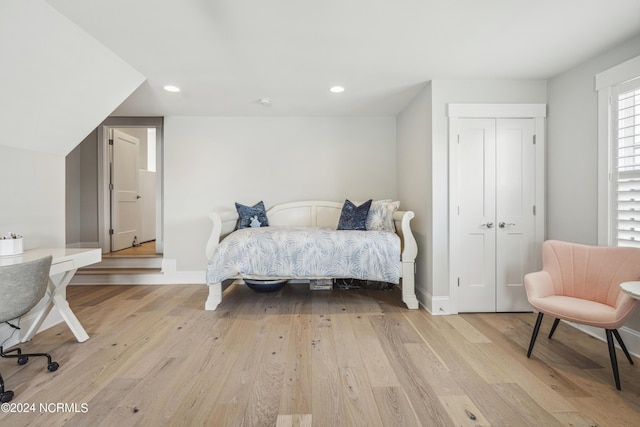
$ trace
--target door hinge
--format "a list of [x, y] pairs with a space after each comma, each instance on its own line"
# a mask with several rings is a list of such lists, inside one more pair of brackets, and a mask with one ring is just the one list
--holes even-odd
[[536, 135], [533, 135], [533, 143], [535, 146], [536, 142]]
[[114, 234], [114, 230], [113, 229], [109, 229], [109, 235], [113, 235]]
[[460, 134], [458, 134], [457, 137], [457, 142], [459, 145], [460, 141]]
[[114, 140], [113, 139], [109, 139], [109, 145], [114, 145]]
[[535, 217], [536, 213], [536, 207], [534, 204], [533, 209], [533, 214]]
[[114, 185], [110, 183], [109, 186], [109, 190], [112, 191], [114, 190]]
[[460, 287], [460, 279], [458, 276], [457, 281], [457, 286]]

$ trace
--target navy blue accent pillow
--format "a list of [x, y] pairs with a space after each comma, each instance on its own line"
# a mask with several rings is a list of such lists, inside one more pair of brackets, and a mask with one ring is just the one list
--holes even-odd
[[243, 205], [236, 202], [235, 205], [239, 216], [238, 229], [253, 227], [265, 227], [269, 225], [263, 201], [261, 201], [251, 207]]
[[359, 206], [355, 206], [352, 202], [347, 199], [344, 204], [341, 213], [337, 229], [340, 230], [366, 230], [366, 222], [372, 201], [372, 198]]

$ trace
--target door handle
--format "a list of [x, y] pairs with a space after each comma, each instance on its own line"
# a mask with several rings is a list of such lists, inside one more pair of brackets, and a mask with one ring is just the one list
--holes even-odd
[[489, 229], [494, 227], [494, 223], [493, 222], [490, 222], [482, 224], [483, 227], [489, 228]]
[[516, 224], [514, 223], [509, 223], [501, 222], [497, 225], [501, 228], [504, 228], [508, 226], [513, 226]]

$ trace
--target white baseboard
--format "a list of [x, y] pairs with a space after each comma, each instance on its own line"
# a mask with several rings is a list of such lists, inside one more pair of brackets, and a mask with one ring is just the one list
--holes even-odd
[[[617, 329], [629, 352], [636, 357], [640, 357], [640, 332], [625, 326], [624, 327]], [[604, 329], [585, 325], [582, 325], [566, 321], [567, 324], [592, 336], [606, 343], [606, 335]], [[616, 347], [620, 348], [617, 343], [616, 341]]]
[[416, 287], [415, 292], [416, 292], [416, 296], [421, 306], [423, 306], [430, 314], [435, 315], [446, 315], [451, 314], [449, 305], [450, 301], [449, 297], [445, 296], [435, 297], [421, 288]]

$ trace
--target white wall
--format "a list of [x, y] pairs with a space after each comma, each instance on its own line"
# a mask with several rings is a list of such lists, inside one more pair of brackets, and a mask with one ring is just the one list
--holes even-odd
[[[2, 145], [64, 155], [68, 153], [144, 81], [145, 77], [42, 0], [0, 1], [0, 55], [2, 62], [0, 69], [0, 91], [2, 98], [0, 105], [0, 127], [3, 133]], [[23, 137], [26, 130], [30, 133], [28, 138]]]
[[11, 231], [24, 236], [24, 250], [39, 247], [64, 247], [65, 237], [65, 157], [0, 146], [0, 158], [3, 162], [0, 171], [0, 206], [0, 235]]
[[81, 177], [82, 165], [82, 153], [81, 151], [82, 143], [66, 156], [66, 171], [65, 180], [66, 184], [65, 193], [66, 241], [67, 244], [81, 242], [81, 222], [82, 218], [81, 214], [82, 200], [82, 181]]
[[[595, 75], [620, 63], [640, 55], [640, 35], [588, 61], [549, 80], [548, 87], [549, 110], [548, 114], [547, 177], [547, 238], [597, 245], [597, 192], [598, 184], [597, 167], [598, 163], [597, 118], [597, 93], [595, 89]], [[636, 332], [640, 330], [640, 309], [636, 311], [626, 326], [636, 331], [631, 337], [623, 336], [630, 351], [640, 353], [640, 341]]]
[[76, 147], [66, 157], [66, 246], [91, 247], [96, 247], [98, 240], [97, 186], [98, 182], [97, 167], [97, 131], [94, 130]]
[[431, 172], [432, 156], [432, 124], [431, 83], [429, 82], [404, 110], [397, 116], [397, 141], [398, 197], [401, 202], [401, 208], [415, 211], [416, 215], [411, 224], [418, 246], [418, 255], [416, 261], [416, 289], [419, 294], [431, 294], [432, 290], [429, 286], [432, 282], [428, 275], [433, 271], [431, 263], [434, 259], [430, 256], [433, 252], [432, 243], [432, 176]]
[[176, 268], [181, 271], [203, 271], [203, 278], [206, 265], [204, 249], [212, 227], [207, 213], [214, 210], [235, 209], [234, 202], [251, 205], [263, 199], [267, 208], [275, 204], [292, 201], [313, 199], [342, 201], [346, 198], [360, 200], [396, 197], [396, 178], [395, 117], [333, 118], [290, 117], [270, 118], [223, 117], [167, 117], [164, 124], [164, 194], [165, 260], [176, 260]]

